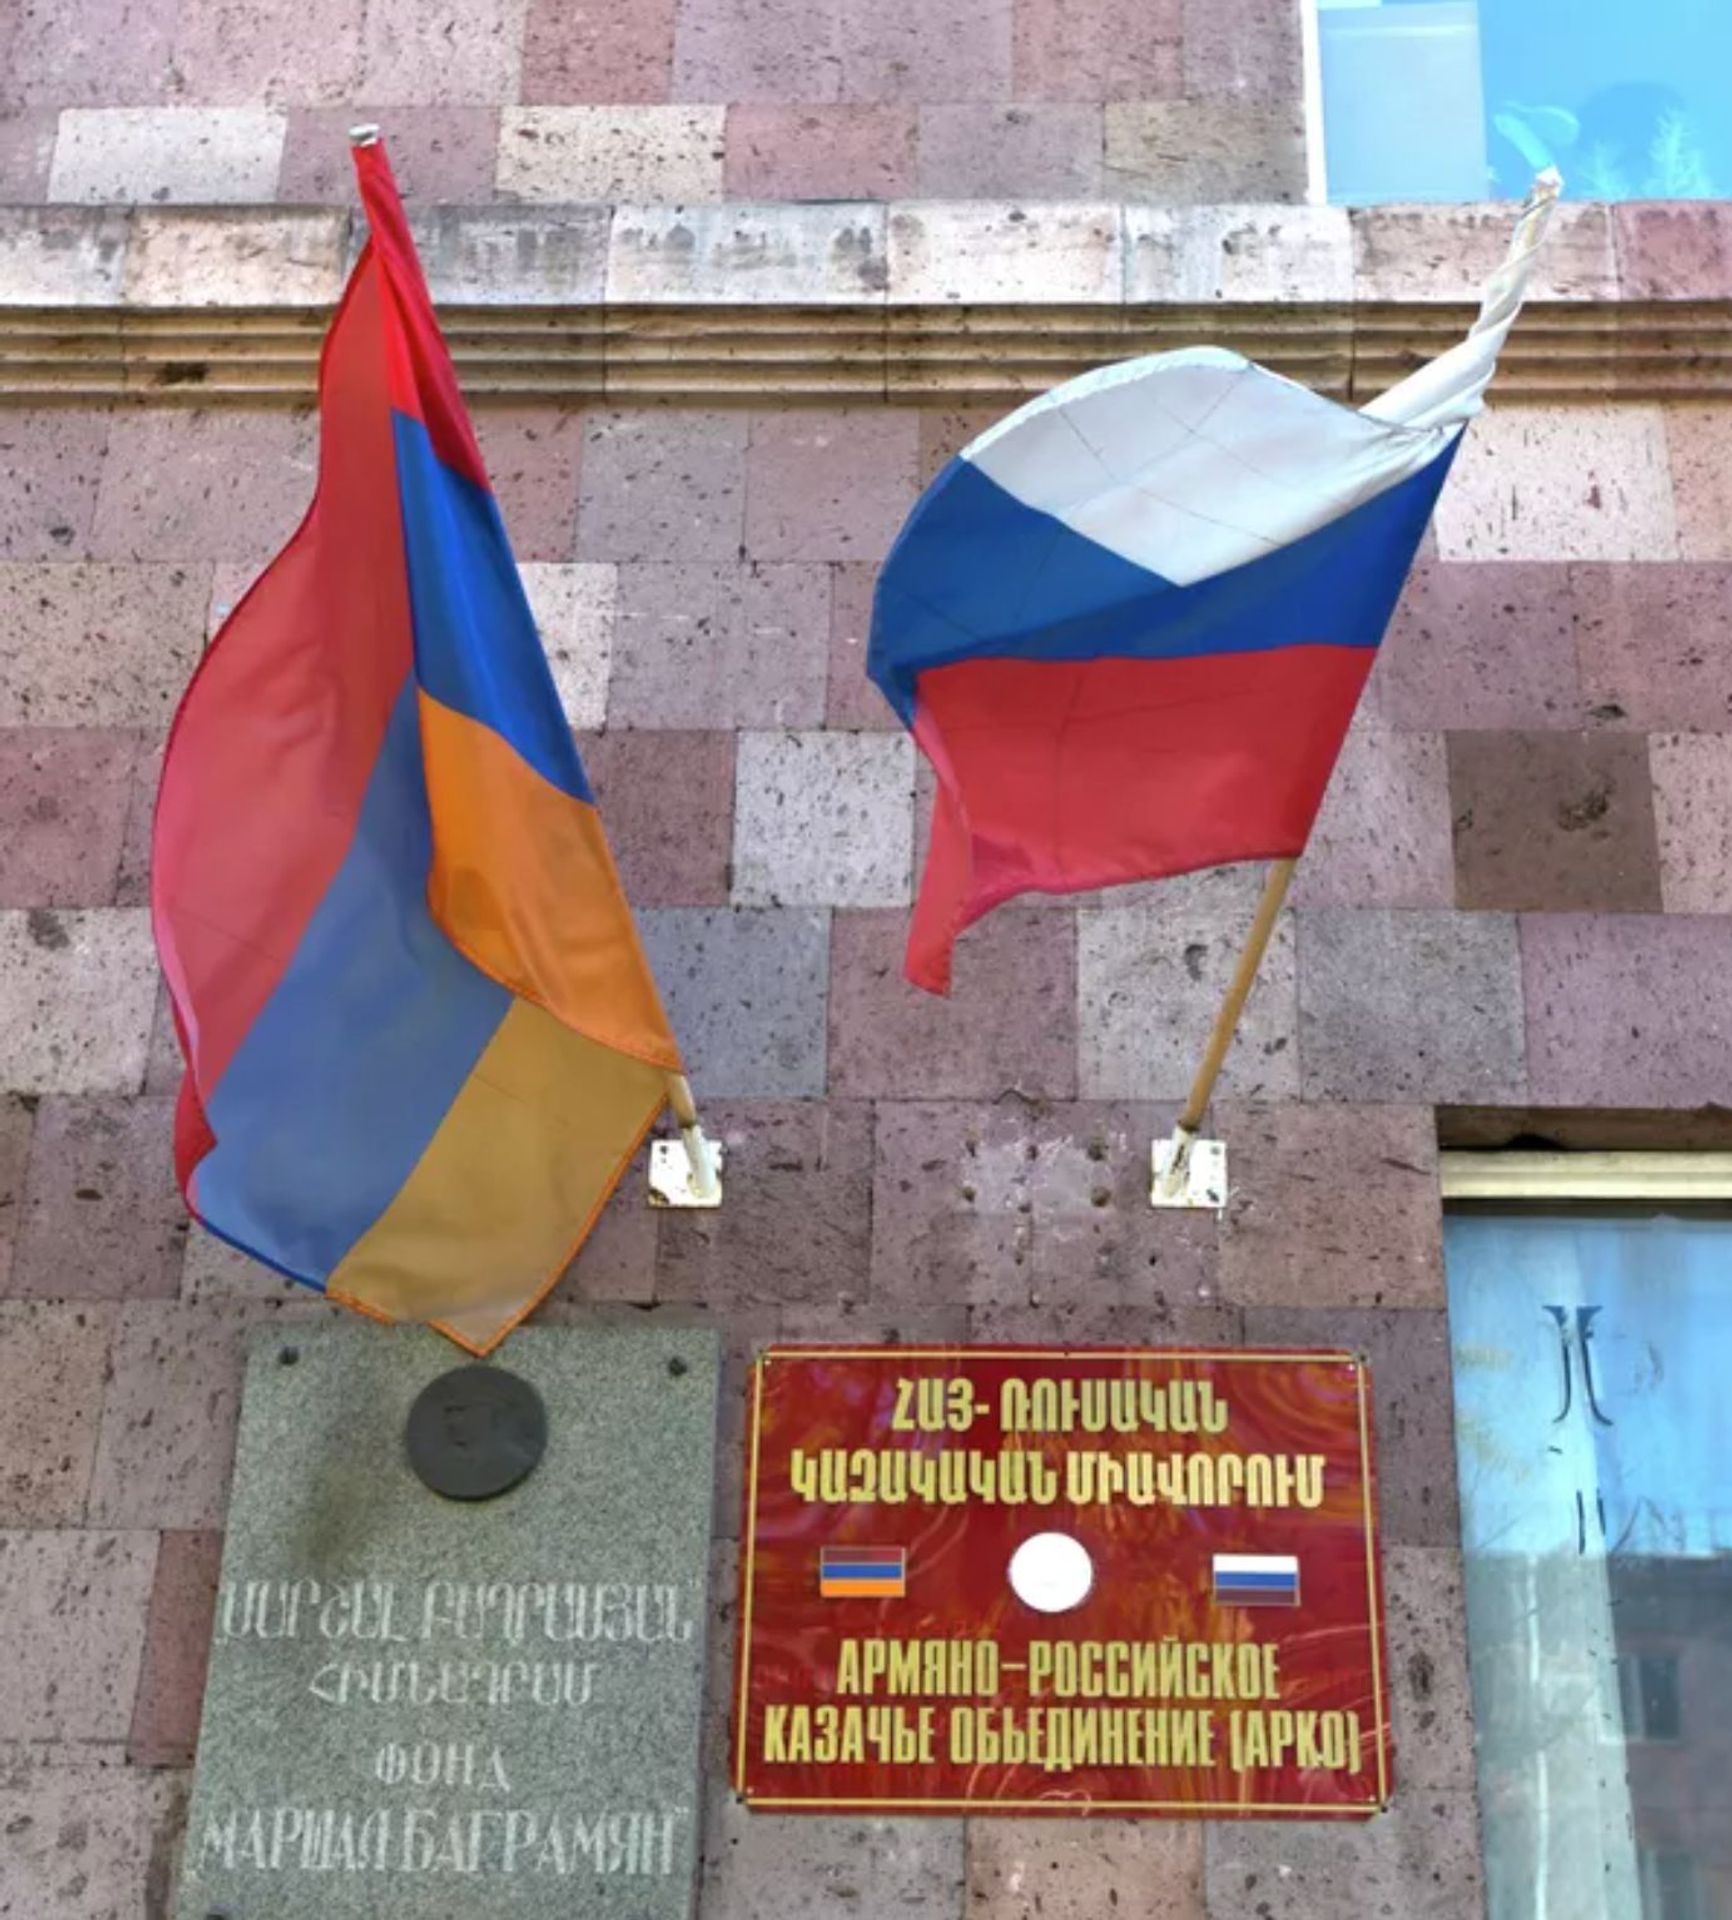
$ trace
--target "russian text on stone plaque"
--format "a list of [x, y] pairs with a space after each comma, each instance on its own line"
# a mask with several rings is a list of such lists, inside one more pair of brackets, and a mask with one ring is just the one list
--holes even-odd
[[483, 1504], [443, 1501], [412, 1474], [405, 1453], [404, 1422], [420, 1390], [452, 1365], [449, 1345], [417, 1329], [287, 1328], [258, 1339], [251, 1353], [179, 1905], [180, 1919], [448, 1920], [457, 1913], [662, 1920], [688, 1914], [696, 1859], [698, 1762], [717, 1375], [715, 1338], [701, 1329], [653, 1331], [609, 1325], [520, 1330], [500, 1357], [540, 1393], [550, 1425], [546, 1457], [521, 1485]]
[[1365, 1817], [1389, 1802], [1392, 1780], [1366, 1366], [1351, 1353], [1040, 1349], [774, 1348], [760, 1356], [752, 1387], [733, 1783], [752, 1806], [773, 1811], [865, 1810]]

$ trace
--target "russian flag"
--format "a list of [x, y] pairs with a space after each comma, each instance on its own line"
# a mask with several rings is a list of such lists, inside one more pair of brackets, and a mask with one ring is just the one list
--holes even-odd
[[1517, 310], [1558, 187], [1554, 176], [1539, 183], [1469, 339], [1359, 412], [1218, 348], [1199, 348], [1136, 359], [1065, 382], [976, 439], [936, 477], [912, 511], [877, 580], [868, 669], [933, 766], [938, 783], [929, 850], [908, 944], [907, 975], [917, 985], [946, 992], [957, 935], [1001, 901], [1028, 891], [1065, 893], [1302, 851], [1358, 699], [1466, 422], [1477, 409]]
[[1214, 1604], [1219, 1605], [1273, 1605], [1296, 1606], [1300, 1603], [1300, 1571], [1297, 1556], [1214, 1554], [1212, 1564]]
[[154, 825], [152, 920], [186, 1065], [176, 1124], [176, 1165], [189, 1208], [211, 1231], [296, 1279], [381, 1319], [430, 1321], [475, 1353], [490, 1350], [556, 1279], [664, 1103], [679, 1058], [546, 662], [381, 145], [354, 155], [370, 233], [323, 348], [318, 489], [304, 523], [216, 636], [181, 705], [167, 751]]

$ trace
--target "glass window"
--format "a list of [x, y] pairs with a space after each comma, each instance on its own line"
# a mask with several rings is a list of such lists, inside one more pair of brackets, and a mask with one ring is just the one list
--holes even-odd
[[1732, 1220], [1603, 1209], [1450, 1213], [1446, 1242], [1470, 1656], [1490, 1920], [1732, 1920]]
[[1568, 197], [1603, 200], [1732, 198], [1732, 0], [1379, 0], [1315, 0], [1326, 186], [1331, 201], [1355, 204], [1410, 200], [1469, 201], [1523, 196], [1534, 174], [1549, 164], [1563, 172]]

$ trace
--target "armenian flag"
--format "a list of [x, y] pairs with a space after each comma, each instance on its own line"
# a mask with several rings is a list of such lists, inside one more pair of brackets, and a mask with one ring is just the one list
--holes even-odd
[[1303, 849], [1365, 681], [1437, 497], [1519, 309], [1559, 183], [1543, 175], [1468, 339], [1357, 412], [1218, 347], [1142, 357], [1079, 377], [1030, 402], [965, 447], [918, 500], [879, 574], [867, 668], [932, 765], [938, 780], [929, 849], [907, 949], [907, 977], [933, 992], [947, 992], [957, 936], [996, 905], [1023, 892], [1072, 893], [1238, 861], [1294, 857]]
[[904, 1598], [906, 1594], [906, 1548], [896, 1547], [829, 1547], [820, 1549], [819, 1590], [823, 1598]]
[[488, 1352], [554, 1283], [660, 1110], [681, 1063], [546, 662], [382, 145], [354, 153], [369, 232], [322, 351], [318, 487], [307, 518], [215, 637], [181, 704], [167, 750], [155, 817], [151, 899], [154, 931], [186, 1067], [175, 1127], [176, 1166], [190, 1211], [214, 1233], [284, 1273], [378, 1319], [432, 1322], [471, 1352]]

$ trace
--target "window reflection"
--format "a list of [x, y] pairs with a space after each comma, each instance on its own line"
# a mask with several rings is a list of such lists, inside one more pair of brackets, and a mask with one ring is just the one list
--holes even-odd
[[1316, 0], [1329, 198], [1339, 202], [1520, 198], [1539, 169], [1555, 164], [1573, 198], [1608, 200], [1732, 197], [1732, 5], [1726, 0], [1447, 0]]
[[1451, 1215], [1446, 1240], [1471, 1664], [1490, 1920], [1732, 1920], [1732, 1222], [1585, 1212], [1574, 1216]]

